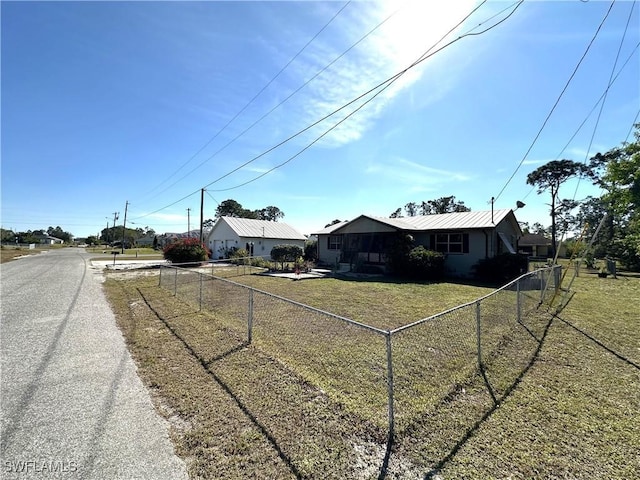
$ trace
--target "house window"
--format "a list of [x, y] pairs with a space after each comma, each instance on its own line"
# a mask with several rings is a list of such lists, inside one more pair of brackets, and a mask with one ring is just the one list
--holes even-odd
[[328, 238], [328, 249], [331, 250], [340, 250], [342, 246], [342, 236], [340, 235], [330, 235]]
[[449, 254], [460, 254], [469, 252], [468, 241], [468, 234], [464, 233], [440, 233], [435, 235], [435, 242], [434, 249], [439, 252]]

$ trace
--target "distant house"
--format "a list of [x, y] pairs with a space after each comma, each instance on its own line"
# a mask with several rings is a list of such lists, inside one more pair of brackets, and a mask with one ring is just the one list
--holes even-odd
[[320, 262], [328, 265], [361, 263], [382, 266], [386, 264], [385, 253], [399, 233], [410, 234], [414, 239], [415, 244], [445, 254], [445, 265], [448, 275], [466, 277], [472, 275], [472, 268], [480, 259], [493, 257], [504, 252], [516, 253], [518, 246], [518, 240], [522, 233], [513, 211], [509, 209], [504, 210], [450, 213], [445, 214], [395, 218], [377, 217], [362, 215], [352, 220], [336, 224], [314, 233], [318, 238], [318, 257]]
[[[552, 240], [540, 234], [524, 234], [520, 239], [518, 243], [518, 252], [534, 257], [547, 258], [552, 256]], [[559, 251], [560, 256], [564, 256], [566, 252], [566, 247], [562, 244], [560, 244]]]
[[63, 240], [59, 238], [48, 235], [37, 236], [38, 240], [39, 238], [39, 243], [42, 244], [52, 245], [57, 244], [64, 244], [64, 240]]
[[200, 233], [200, 229], [194, 230], [182, 233], [178, 233], [168, 232], [161, 235], [157, 235], [158, 242], [158, 246], [163, 248], [169, 244], [177, 241], [189, 238], [194, 238], [199, 239]]
[[154, 233], [153, 235], [146, 235], [142, 237], [137, 239], [135, 242], [137, 247], [153, 247], [154, 243], [154, 239], [158, 238], [157, 237]]
[[234, 249], [245, 249], [255, 256], [269, 257], [274, 245], [288, 244], [297, 245], [303, 248], [307, 237], [287, 224], [280, 222], [223, 216], [218, 219], [206, 237], [205, 243], [211, 251], [213, 259], [227, 258]]

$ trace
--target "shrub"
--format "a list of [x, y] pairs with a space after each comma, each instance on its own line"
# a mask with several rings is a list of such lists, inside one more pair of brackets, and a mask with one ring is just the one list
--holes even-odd
[[242, 248], [231, 248], [228, 257], [233, 264], [249, 264], [249, 253], [246, 249]]
[[166, 246], [163, 251], [164, 258], [172, 263], [180, 264], [181, 263], [197, 263], [208, 260], [210, 252], [205, 245], [195, 238], [189, 238], [187, 239], [179, 240]]
[[516, 278], [527, 271], [527, 256], [508, 253], [503, 253], [491, 258], [482, 259], [473, 266], [477, 279], [488, 282], [504, 284]]
[[284, 270], [284, 263], [289, 262], [294, 262], [304, 254], [302, 248], [296, 245], [289, 245], [283, 244], [274, 246], [271, 251], [271, 259], [275, 262], [280, 262], [283, 270]]
[[317, 240], [306, 240], [304, 248], [304, 254], [303, 256], [304, 260], [311, 262], [316, 262], [318, 259], [317, 244]]
[[444, 254], [426, 249], [421, 245], [412, 249], [408, 254], [406, 262], [407, 275], [412, 278], [427, 280], [435, 280], [444, 277]]
[[390, 243], [385, 253], [387, 261], [387, 267], [392, 274], [399, 275], [405, 275], [408, 265], [408, 258], [409, 254], [414, 247], [414, 238], [408, 234], [399, 233]]
[[251, 260], [251, 265], [257, 267], [265, 268], [269, 268], [270, 263], [263, 258], [261, 257], [253, 257]]

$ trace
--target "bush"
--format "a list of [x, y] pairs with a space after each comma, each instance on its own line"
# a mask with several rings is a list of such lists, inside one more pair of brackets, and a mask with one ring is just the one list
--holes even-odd
[[434, 280], [441, 279], [444, 275], [444, 263], [445, 259], [442, 253], [425, 249], [422, 245], [414, 248], [409, 252], [406, 263], [407, 275], [412, 278], [427, 280]]
[[172, 263], [180, 264], [183, 263], [197, 263], [205, 261], [209, 258], [210, 252], [207, 247], [196, 238], [189, 238], [187, 239], [179, 240], [166, 246], [163, 251], [164, 258]]
[[494, 257], [483, 259], [476, 263], [473, 268], [475, 272], [476, 277], [480, 280], [493, 283], [505, 284], [523, 274], [526, 273], [528, 264], [526, 255], [522, 255], [507, 253], [503, 253]]
[[399, 233], [390, 243], [385, 253], [387, 261], [387, 267], [390, 273], [397, 275], [405, 275], [408, 267], [408, 258], [409, 254], [414, 247], [414, 239], [410, 234]]
[[275, 262], [280, 262], [283, 270], [284, 270], [284, 263], [289, 262], [296, 262], [303, 254], [302, 248], [296, 245], [291, 245], [283, 244], [274, 246], [271, 251], [271, 259]]
[[318, 259], [317, 244], [317, 240], [306, 240], [304, 248], [304, 254], [303, 256], [304, 260], [311, 262], [316, 262]]
[[232, 248], [229, 252], [228, 259], [229, 257], [231, 263], [239, 265], [240, 264], [249, 264], [249, 253], [246, 249], [242, 248]]

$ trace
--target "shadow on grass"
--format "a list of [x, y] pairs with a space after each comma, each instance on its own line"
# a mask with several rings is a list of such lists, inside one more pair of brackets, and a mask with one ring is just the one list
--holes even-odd
[[[508, 399], [537, 360], [547, 335], [555, 317], [552, 316], [545, 324], [543, 332], [531, 357], [526, 365], [511, 384], [498, 396], [494, 391], [484, 369], [480, 368], [462, 385], [457, 385], [439, 401], [434, 411], [444, 410], [441, 414], [447, 414], [446, 410], [456, 399], [460, 392], [464, 391], [464, 387], [471, 389], [477, 384], [478, 375], [482, 377], [482, 381], [491, 398], [490, 406], [481, 410], [482, 414], [464, 433], [441, 459], [436, 462], [432, 469], [423, 476], [425, 480], [436, 478], [442, 470], [455, 456], [458, 452], [499, 407], [501, 403]], [[405, 436], [411, 437], [411, 431], [421, 429], [419, 422], [415, 423], [404, 431]], [[381, 475], [380, 479], [385, 478]]]
[[640, 370], [640, 365], [620, 354], [583, 330], [574, 325], [567, 320], [557, 315], [556, 314], [556, 318], [565, 324], [586, 337], [587, 338], [619, 359], [625, 362], [636, 369]]
[[231, 398], [246, 417], [250, 420], [273, 447], [278, 455], [287, 466], [296, 479], [302, 479], [303, 477], [292, 461], [283, 451], [276, 440], [242, 401], [234, 393], [227, 383], [226, 383], [214, 372], [210, 368], [211, 364], [237, 352], [242, 350], [248, 346], [248, 342], [244, 342], [209, 360], [202, 358], [186, 340], [160, 314], [150, 303], [140, 288], [136, 288], [139, 294], [149, 309], [164, 325], [173, 336], [182, 343], [191, 356], [197, 360], [206, 372], [225, 392]]

